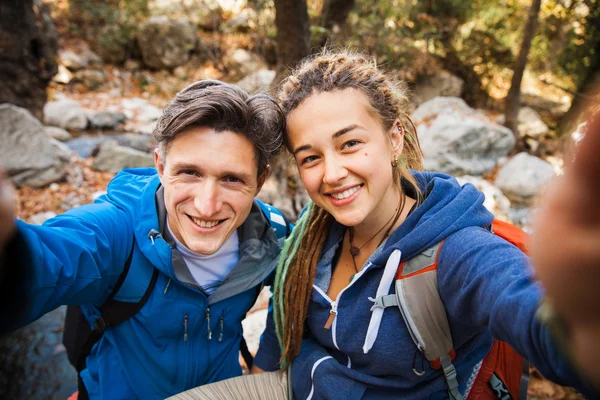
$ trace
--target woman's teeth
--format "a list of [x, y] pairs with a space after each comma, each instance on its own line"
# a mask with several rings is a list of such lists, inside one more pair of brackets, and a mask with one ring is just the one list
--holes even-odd
[[353, 194], [359, 190], [360, 186], [356, 186], [354, 187], [349, 189], [341, 193], [339, 193], [331, 194], [332, 197], [336, 199], [341, 200], [345, 199], [349, 197]]

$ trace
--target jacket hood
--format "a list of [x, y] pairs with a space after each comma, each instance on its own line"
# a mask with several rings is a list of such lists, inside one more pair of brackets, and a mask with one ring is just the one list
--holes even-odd
[[413, 172], [425, 197], [424, 202], [414, 210], [402, 224], [393, 232], [385, 243], [381, 252], [374, 261], [375, 264], [384, 264], [394, 250], [401, 250], [403, 259], [409, 259], [446, 238], [452, 234], [464, 228], [473, 226], [484, 227], [491, 225], [495, 217], [482, 205], [486, 196], [471, 184], [460, 185], [454, 177], [439, 173]]

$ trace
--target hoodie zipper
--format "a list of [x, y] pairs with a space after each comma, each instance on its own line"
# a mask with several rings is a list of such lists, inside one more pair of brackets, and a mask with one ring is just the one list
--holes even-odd
[[340, 302], [341, 297], [345, 291], [353, 285], [373, 264], [369, 261], [362, 270], [357, 273], [352, 281], [344, 288], [340, 291], [335, 302], [321, 289], [317, 286], [313, 284], [313, 288], [325, 298], [329, 303], [331, 307], [330, 311], [330, 315], [325, 325], [325, 329], [329, 329], [327, 326], [331, 327], [332, 336], [332, 340], [335, 347], [339, 350], [337, 342], [336, 333], [338, 310]]

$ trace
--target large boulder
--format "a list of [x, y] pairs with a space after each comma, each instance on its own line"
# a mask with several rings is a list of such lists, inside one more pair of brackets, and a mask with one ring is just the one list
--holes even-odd
[[0, 150], [0, 159], [4, 168], [9, 176], [17, 186], [27, 185], [35, 187], [41, 187], [61, 179], [65, 176], [67, 166], [71, 157], [71, 152], [63, 147], [60, 142], [48, 136], [42, 124], [25, 109], [9, 104], [0, 104], [0, 136], [3, 140]]
[[145, 66], [155, 69], [170, 69], [186, 63], [189, 59], [191, 50], [195, 49], [196, 41], [195, 26], [187, 20], [183, 19], [170, 19], [165, 16], [155, 16], [142, 23], [136, 36]]
[[268, 91], [270, 86], [275, 78], [276, 72], [271, 70], [265, 69], [261, 69], [253, 73], [252, 73], [235, 84], [247, 92], [250, 93], [261, 91]]
[[[518, 113], [517, 126], [520, 136], [525, 136], [533, 138], [538, 138], [547, 134], [548, 134], [549, 130], [548, 126], [543, 121], [537, 112], [533, 109], [529, 107], [521, 107]], [[496, 120], [497, 123], [503, 125], [505, 120], [505, 115], [500, 115]]]
[[419, 104], [439, 96], [452, 97], [460, 97], [462, 93], [465, 83], [462, 79], [446, 71], [441, 70], [432, 75], [420, 78], [416, 84], [414, 91], [414, 99], [415, 103]]
[[65, 130], [61, 128], [52, 126], [45, 126], [44, 129], [45, 133], [49, 136], [59, 141], [64, 142], [65, 142], [71, 139], [71, 135]]
[[118, 126], [126, 121], [126, 117], [124, 113], [120, 112], [102, 111], [94, 113], [89, 119], [90, 127], [97, 129], [107, 129], [112, 130], [117, 129]]
[[88, 120], [85, 112], [79, 103], [71, 99], [66, 98], [46, 103], [43, 109], [44, 119], [44, 123], [47, 125], [56, 126], [64, 129], [77, 131], [80, 130], [84, 130], [87, 126]]
[[554, 169], [551, 164], [537, 157], [536, 157], [523, 152], [516, 155], [500, 168], [494, 183], [498, 187], [511, 199], [518, 202], [528, 203], [554, 178], [555, 174]]
[[420, 105], [410, 116], [417, 127], [418, 136], [424, 155], [424, 169], [458, 175], [480, 175], [496, 166], [498, 159], [507, 155], [515, 144], [515, 138], [510, 130], [491, 121], [483, 114], [471, 108], [461, 98], [447, 97], [437, 97]]
[[100, 145], [100, 149], [94, 161], [92, 166], [95, 170], [116, 173], [124, 168], [147, 167], [154, 167], [154, 155], [127, 147], [119, 146], [117, 141], [109, 140]]

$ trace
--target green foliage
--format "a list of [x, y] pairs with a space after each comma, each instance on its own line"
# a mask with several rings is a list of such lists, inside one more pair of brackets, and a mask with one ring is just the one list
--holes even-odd
[[124, 61], [127, 49], [130, 45], [133, 33], [138, 23], [148, 16], [148, 0], [69, 0], [69, 18], [71, 32], [83, 36], [90, 41], [103, 59], [110, 62], [120, 62]]

